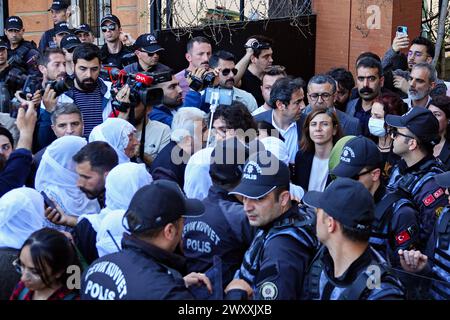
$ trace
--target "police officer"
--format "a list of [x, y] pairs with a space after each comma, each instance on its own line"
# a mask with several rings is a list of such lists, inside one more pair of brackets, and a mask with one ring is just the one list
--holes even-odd
[[138, 37], [134, 45], [136, 49], [134, 52], [138, 60], [138, 61], [131, 64], [125, 66], [124, 70], [129, 73], [133, 73], [145, 71], [146, 72], [158, 72], [169, 71], [170, 69], [169, 67], [159, 62], [160, 53], [166, 50], [158, 44], [158, 43], [154, 35], [147, 33], [148, 34], [143, 34]]
[[420, 273], [430, 276], [436, 280], [428, 283], [428, 295], [423, 298], [427, 299], [444, 300], [450, 300], [450, 268], [448, 267], [450, 263], [450, 195], [449, 191], [450, 185], [450, 172], [446, 172], [434, 176], [436, 183], [441, 187], [445, 189], [445, 193], [448, 197], [448, 204], [443, 210], [438, 219], [428, 243], [427, 247], [423, 254], [418, 250], [399, 250], [400, 261], [403, 268], [409, 272]]
[[66, 36], [72, 33], [71, 29], [69, 28], [69, 24], [66, 22], [57, 22], [59, 23], [55, 24], [54, 31], [54, 35], [53, 39], [55, 44], [56, 44], [56, 47], [61, 48], [61, 40]]
[[66, 62], [66, 72], [68, 76], [70, 76], [74, 75], [73, 53], [76, 47], [81, 44], [81, 42], [78, 37], [72, 34], [68, 34], [62, 38], [60, 45], [62, 50], [63, 50]]
[[158, 180], [149, 185], [139, 189], [132, 199], [122, 222], [131, 234], [124, 234], [122, 242], [122, 251], [108, 255], [94, 261], [82, 276], [81, 291], [81, 298], [89, 300], [96, 299], [120, 300], [169, 299], [194, 299], [188, 287], [205, 284], [210, 291], [211, 285], [209, 280], [204, 274], [192, 273], [184, 277], [181, 275], [184, 258], [173, 253], [180, 241], [183, 227], [183, 214], [200, 215], [204, 210], [204, 206], [199, 200], [186, 198], [176, 183], [166, 180]]
[[[2, 83], [2, 86], [5, 85], [7, 90], [10, 97], [13, 97], [17, 90], [22, 90], [25, 75], [22, 74], [26, 71], [24, 69], [17, 67], [19, 66], [9, 64], [8, 59], [8, 44], [4, 40], [0, 38], [0, 83]], [[3, 95], [6, 92], [2, 92]]]
[[[54, 25], [58, 23], [63, 22], [67, 23], [68, 20], [71, 14], [69, 8], [70, 4], [68, 0], [58, 0], [53, 2], [51, 7], [47, 10], [51, 12], [52, 18]], [[56, 48], [57, 46], [54, 40], [54, 27], [44, 32], [39, 43], [39, 49], [41, 53], [45, 51], [46, 48]]]
[[369, 245], [370, 230], [374, 219], [374, 202], [371, 194], [361, 183], [349, 178], [337, 178], [322, 192], [313, 191], [306, 193], [303, 199], [304, 203], [316, 209], [316, 236], [323, 245], [317, 254], [309, 268], [304, 288], [305, 299], [326, 300], [369, 300], [392, 299], [404, 299], [404, 293], [401, 283], [384, 266], [387, 261]]
[[371, 245], [394, 265], [399, 265], [398, 257], [397, 253], [399, 249], [410, 249], [415, 247], [418, 242], [419, 224], [417, 218], [418, 213], [413, 204], [410, 200], [403, 197], [408, 196], [401, 192], [387, 193], [384, 184], [382, 180], [381, 171], [383, 160], [380, 152], [376, 144], [371, 140], [363, 136], [359, 136], [351, 139], [343, 146], [339, 164], [332, 170], [331, 174], [338, 177], [343, 177], [352, 178], [360, 182], [367, 188], [374, 198], [375, 204], [375, 218], [372, 227], [373, 233], [369, 241]]
[[74, 34], [79, 38], [81, 42], [85, 42], [94, 43], [95, 39], [93, 33], [89, 24], [80, 24], [79, 27], [74, 30]]
[[227, 284], [233, 279], [233, 275], [240, 266], [245, 252], [252, 242], [256, 229], [251, 227], [241, 203], [232, 195], [227, 194], [239, 183], [245, 161], [248, 155], [248, 150], [237, 138], [235, 137], [218, 142], [211, 155], [211, 163], [209, 171], [213, 184], [209, 190], [208, 196], [202, 201], [205, 207], [205, 212], [202, 216], [191, 218], [186, 218], [183, 233], [183, 251], [186, 258], [188, 271], [199, 271], [204, 272], [213, 266], [213, 256], [220, 256], [222, 263], [222, 284]]
[[390, 132], [393, 139], [393, 152], [401, 157], [401, 160], [393, 169], [387, 186], [390, 191], [396, 191], [405, 192], [415, 205], [419, 213], [418, 218], [420, 227], [419, 236], [419, 249], [423, 249], [426, 244], [435, 224], [436, 218], [440, 213], [446, 204], [446, 200], [444, 194], [444, 190], [437, 184], [433, 178], [437, 174], [442, 173], [444, 170], [441, 163], [433, 157], [433, 148], [440, 141], [439, 132], [439, 125], [438, 121], [431, 111], [424, 108], [413, 108], [402, 116], [391, 115], [387, 115], [386, 119], [386, 123], [395, 128]]
[[25, 31], [23, 27], [23, 23], [21, 18], [17, 16], [10, 16], [5, 23], [5, 34], [7, 37], [9, 43], [8, 54], [10, 64], [16, 64], [27, 71], [27, 74], [34, 74], [39, 75], [39, 71], [37, 66], [37, 62], [39, 58], [39, 52], [34, 42], [26, 41], [23, 36]]
[[245, 165], [241, 182], [230, 194], [238, 195], [243, 197], [244, 208], [251, 226], [259, 227], [250, 247], [245, 254], [240, 268], [236, 273], [233, 280], [229, 283], [225, 290], [227, 299], [244, 299], [251, 296], [257, 300], [275, 300], [300, 299], [305, 271], [314, 253], [317, 242], [310, 228], [310, 220], [307, 216], [300, 213], [296, 203], [291, 203], [289, 191], [290, 175], [288, 166], [279, 160], [268, 151], [261, 151], [250, 156]]

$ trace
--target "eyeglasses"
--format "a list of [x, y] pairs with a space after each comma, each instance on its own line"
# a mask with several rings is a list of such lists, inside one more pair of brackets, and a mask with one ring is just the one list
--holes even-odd
[[110, 24], [108, 25], [102, 26], [101, 28], [102, 32], [107, 32], [108, 30], [113, 31], [116, 29], [116, 24]]
[[390, 133], [390, 135], [392, 139], [396, 139], [397, 136], [402, 136], [406, 138], [415, 139], [417, 138], [407, 135], [401, 133], [396, 130], [391, 130]]
[[321, 96], [324, 101], [329, 99], [333, 94], [331, 94], [326, 92], [324, 93], [320, 93], [322, 94], [315, 93], [309, 94], [310, 99], [314, 101], [318, 100]]
[[363, 171], [363, 172], [356, 175], [350, 178], [357, 181], [358, 179], [359, 181], [359, 177], [367, 174], [371, 172], [374, 169], [370, 169], [370, 170]]
[[[25, 274], [27, 274], [32, 280], [37, 281], [41, 279], [41, 275], [35, 271], [31, 271], [31, 270], [23, 266], [20, 260], [21, 259], [15, 259], [12, 264], [14, 267], [16, 272], [22, 275]], [[25, 273], [26, 269], [28, 271]]]
[[238, 72], [238, 69], [235, 68], [231, 69], [225, 68], [227, 69], [224, 69], [221, 71], [223, 76], [228, 76], [230, 73], [231, 71], [235, 76]]

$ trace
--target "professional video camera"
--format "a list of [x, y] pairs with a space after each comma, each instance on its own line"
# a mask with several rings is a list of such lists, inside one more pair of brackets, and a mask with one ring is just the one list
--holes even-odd
[[147, 73], [149, 72], [129, 73], [123, 70], [112, 69], [110, 72], [110, 76], [113, 81], [113, 88], [120, 90], [126, 83], [130, 88], [130, 104], [122, 103], [117, 101], [113, 102], [113, 106], [119, 111], [126, 112], [130, 106], [135, 106], [138, 102], [142, 102], [145, 106], [161, 104], [163, 96], [163, 90], [160, 88], [151, 88], [153, 85], [172, 80], [172, 74], [170, 71]]

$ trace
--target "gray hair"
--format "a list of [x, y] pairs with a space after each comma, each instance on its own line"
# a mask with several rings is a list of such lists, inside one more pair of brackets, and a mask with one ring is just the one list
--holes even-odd
[[336, 82], [331, 76], [324, 74], [319, 74], [314, 76], [309, 80], [308, 85], [308, 91], [311, 84], [324, 84], [329, 83], [332, 87], [332, 93], [335, 93], [336, 91]]
[[180, 108], [174, 116], [171, 127], [171, 140], [177, 143], [181, 142], [184, 138], [189, 136], [194, 137], [195, 127], [202, 124], [203, 120], [206, 115], [203, 111], [197, 108], [193, 107], [184, 107]]
[[429, 72], [429, 81], [432, 82], [436, 82], [437, 80], [437, 72], [435, 68], [435, 67], [428, 63], [422, 62], [423, 63], [418, 63], [414, 65], [412, 69], [420, 68], [423, 69], [427, 69]]
[[51, 115], [51, 121], [52, 125], [55, 125], [56, 123], [57, 118], [61, 115], [68, 114], [77, 114], [79, 115], [82, 122], [83, 122], [83, 120], [81, 112], [77, 106], [75, 104], [71, 103], [58, 103], [55, 108], [54, 112]]

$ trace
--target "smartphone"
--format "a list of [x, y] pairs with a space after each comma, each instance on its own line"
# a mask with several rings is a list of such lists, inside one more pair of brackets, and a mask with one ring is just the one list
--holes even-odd
[[53, 209], [56, 209], [56, 207], [53, 201], [48, 197], [44, 191], [42, 191], [40, 192], [44, 199], [44, 204], [45, 202], [46, 207], [49, 207]]
[[405, 26], [398, 26], [397, 29], [397, 37], [400, 36], [407, 36], [408, 34], [408, 28]]

